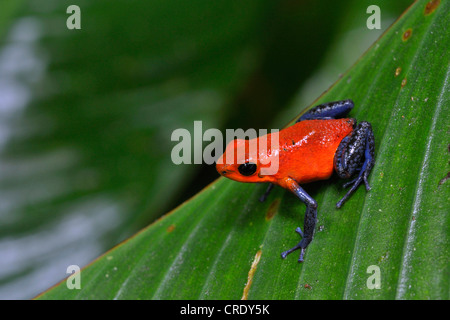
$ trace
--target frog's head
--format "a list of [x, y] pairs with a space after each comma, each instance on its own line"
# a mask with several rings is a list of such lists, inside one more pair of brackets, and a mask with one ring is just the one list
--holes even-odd
[[257, 151], [256, 146], [257, 139], [249, 140], [237, 139], [230, 142], [226, 148], [224, 154], [216, 161], [216, 168], [219, 174], [233, 180], [241, 182], [269, 182], [273, 179], [266, 175], [261, 175], [262, 164], [260, 162], [260, 155]]

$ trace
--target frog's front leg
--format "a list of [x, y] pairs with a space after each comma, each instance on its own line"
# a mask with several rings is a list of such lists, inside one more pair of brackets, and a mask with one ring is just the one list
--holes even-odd
[[260, 202], [264, 202], [267, 198], [268, 196], [271, 192], [275, 185], [271, 183], [270, 183], [268, 187], [265, 192], [259, 199]]
[[337, 119], [346, 117], [349, 112], [351, 111], [354, 106], [354, 102], [350, 99], [346, 99], [348, 100], [343, 100], [324, 103], [316, 106], [311, 109], [306, 113], [302, 115], [299, 119], [297, 119], [296, 123], [301, 121], [308, 120], [320, 120]]
[[362, 182], [364, 182], [367, 191], [371, 190], [368, 181], [368, 177], [374, 165], [374, 136], [370, 123], [364, 121], [357, 125], [351, 134], [344, 138], [339, 145], [334, 157], [334, 167], [338, 175], [342, 178], [349, 178], [359, 171], [358, 177], [343, 185], [347, 187], [351, 185], [350, 189], [347, 193], [337, 204], [337, 208], [340, 208], [344, 203], [353, 193]]
[[305, 250], [313, 238], [316, 223], [317, 211], [317, 202], [309, 195], [298, 185], [296, 181], [291, 178], [285, 178], [284, 181], [284, 185], [302, 201], [306, 204], [306, 210], [304, 222], [304, 231], [303, 233], [299, 226], [296, 230], [297, 234], [298, 232], [302, 238], [302, 239], [297, 245], [281, 254], [282, 258], [286, 258], [288, 254], [298, 249], [301, 249], [301, 252], [298, 261], [303, 262], [304, 261], [303, 257], [304, 257]]

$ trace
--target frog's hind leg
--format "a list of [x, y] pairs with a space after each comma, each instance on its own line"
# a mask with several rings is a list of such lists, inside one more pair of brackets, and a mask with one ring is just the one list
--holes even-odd
[[334, 157], [334, 167], [338, 175], [342, 178], [349, 178], [359, 171], [358, 177], [343, 185], [347, 187], [351, 185], [350, 189], [347, 193], [337, 204], [337, 208], [340, 208], [344, 203], [353, 193], [363, 181], [368, 192], [371, 189], [367, 179], [374, 165], [374, 137], [372, 128], [369, 122], [362, 122], [356, 126], [352, 133], [343, 139], [338, 147]]
[[351, 110], [354, 106], [353, 100], [348, 99], [346, 100], [337, 101], [333, 102], [330, 102], [318, 105], [313, 108], [306, 113], [301, 116], [295, 123], [305, 120], [316, 120], [335, 119], [342, 118], [346, 117]]

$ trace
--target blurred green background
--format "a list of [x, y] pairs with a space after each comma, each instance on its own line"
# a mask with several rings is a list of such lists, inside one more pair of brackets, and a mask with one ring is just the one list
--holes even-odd
[[[65, 277], [68, 265], [83, 266], [196, 193], [218, 176], [213, 165], [173, 165], [170, 155], [172, 147], [171, 132], [179, 127], [193, 131], [193, 120], [203, 120], [203, 130], [210, 128], [281, 128], [301, 111], [291, 106], [299, 103], [306, 107], [344, 73], [410, 4], [412, 0], [351, 0], [347, 1], [265, 0], [189, 0], [95, 0], [1, 0], [0, 5], [0, 299], [25, 299], [33, 297]], [[74, 4], [81, 8], [81, 30], [70, 30], [66, 28], [67, 7]], [[366, 27], [367, 7], [374, 4], [381, 8], [381, 30], [370, 30]]]

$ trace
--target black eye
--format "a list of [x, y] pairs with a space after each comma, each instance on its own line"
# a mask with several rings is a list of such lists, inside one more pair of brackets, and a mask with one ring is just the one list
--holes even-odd
[[257, 166], [256, 164], [249, 162], [242, 164], [238, 167], [238, 171], [241, 172], [239, 173], [245, 176], [250, 176], [254, 174], [256, 172]]

